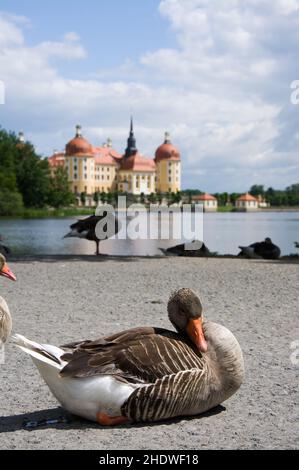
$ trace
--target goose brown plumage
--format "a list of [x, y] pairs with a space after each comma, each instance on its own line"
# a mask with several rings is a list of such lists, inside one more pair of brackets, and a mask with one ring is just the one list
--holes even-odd
[[[65, 345], [60, 348], [34, 343], [21, 336], [16, 336], [16, 341], [19, 346], [34, 357], [34, 361], [51, 390], [65, 408], [78, 415], [109, 425], [133, 421], [142, 422], [157, 421], [178, 416], [199, 414], [218, 405], [235, 393], [243, 382], [244, 364], [241, 349], [233, 334], [227, 328], [215, 323], [202, 320], [202, 303], [191, 289], [181, 289], [172, 295], [168, 303], [168, 315], [177, 332], [159, 328], [146, 327], [132, 329], [93, 341], [85, 341]], [[49, 371], [50, 364], [53, 370]]]

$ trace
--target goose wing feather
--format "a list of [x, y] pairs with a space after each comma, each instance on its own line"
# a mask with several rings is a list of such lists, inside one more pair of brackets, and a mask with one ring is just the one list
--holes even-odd
[[120, 380], [124, 380], [134, 383], [155, 383], [157, 379], [161, 379], [168, 375], [175, 374], [183, 370], [189, 370], [193, 368], [202, 369], [202, 360], [189, 341], [177, 333], [157, 328], [137, 328], [125, 331], [112, 336], [93, 341], [88, 341], [73, 345], [65, 345], [71, 349], [61, 358], [69, 362], [61, 372], [61, 376], [68, 377], [86, 377], [106, 374], [113, 375]]

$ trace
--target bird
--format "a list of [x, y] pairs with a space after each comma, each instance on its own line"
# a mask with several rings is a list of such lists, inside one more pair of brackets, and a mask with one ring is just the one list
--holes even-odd
[[[70, 226], [71, 230], [70, 232], [66, 234], [63, 238], [68, 238], [72, 237], [81, 238], [92, 241], [96, 242], [96, 255], [100, 254], [99, 250], [99, 246], [100, 242], [111, 237], [120, 231], [120, 223], [117, 217], [109, 212], [104, 212], [101, 216], [97, 215], [93, 215], [88, 217], [84, 219], [79, 220], [75, 223]], [[100, 231], [102, 236], [100, 238]]]
[[196, 257], [207, 257], [211, 254], [207, 246], [202, 242], [194, 239], [191, 243], [183, 243], [166, 249], [160, 248], [161, 251], [167, 256], [175, 256]]
[[[0, 296], [0, 347], [2, 347], [4, 343], [6, 343], [11, 333], [12, 327], [12, 320], [10, 312], [7, 304], [3, 297]], [[16, 282], [16, 276], [12, 272], [8, 266], [5, 257], [0, 253], [0, 275]]]
[[241, 386], [244, 376], [244, 362], [241, 347], [233, 334], [224, 326], [203, 319], [203, 309], [201, 301], [197, 294], [189, 288], [181, 288], [171, 294], [167, 305], [169, 319], [176, 331], [153, 327], [138, 327], [94, 340], [80, 341], [59, 347], [33, 342], [20, 335], [15, 335], [14, 340], [17, 346], [30, 355], [50, 390], [63, 407], [73, 414], [106, 426], [136, 422], [153, 422], [181, 416], [197, 415], [215, 407], [233, 395]]
[[271, 239], [268, 237], [262, 242], [257, 242], [250, 245], [246, 247], [240, 246], [241, 251], [237, 256], [244, 256], [249, 258], [274, 260], [279, 259], [281, 252], [280, 248], [277, 245], [273, 244]]
[[6, 246], [6, 245], [2, 243], [3, 239], [3, 238], [0, 234], [0, 254], [5, 255], [3, 256], [10, 254], [11, 252], [10, 248]]

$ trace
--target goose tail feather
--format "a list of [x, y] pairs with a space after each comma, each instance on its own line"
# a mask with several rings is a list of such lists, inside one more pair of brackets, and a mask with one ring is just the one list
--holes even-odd
[[67, 363], [60, 358], [66, 352], [61, 349], [55, 346], [46, 344], [40, 344], [30, 340], [23, 336], [16, 333], [12, 338], [12, 342], [22, 350], [40, 362], [46, 363], [51, 366], [55, 367], [56, 369], [61, 370]]

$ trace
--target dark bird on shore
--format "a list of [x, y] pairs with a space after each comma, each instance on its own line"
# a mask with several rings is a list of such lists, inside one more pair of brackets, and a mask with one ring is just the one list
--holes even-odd
[[260, 259], [265, 259], [274, 260], [279, 259], [281, 252], [280, 248], [277, 245], [273, 244], [271, 238], [267, 238], [262, 242], [257, 242], [250, 245], [246, 247], [240, 246], [241, 251], [237, 256], [243, 256], [247, 258]]
[[[71, 230], [69, 233], [64, 236], [64, 238], [69, 238], [73, 237], [78, 238], [82, 238], [96, 243], [96, 255], [100, 254], [99, 250], [99, 246], [100, 242], [106, 239], [110, 238], [120, 231], [120, 223], [117, 217], [110, 213], [104, 212], [104, 214], [100, 216], [93, 215], [84, 219], [79, 220], [70, 226]], [[102, 236], [99, 236], [100, 232], [102, 232]]]
[[4, 244], [3, 243], [3, 238], [0, 234], [0, 254], [4, 255], [5, 256], [11, 253], [11, 251], [9, 247], [8, 247]]
[[186, 242], [166, 249], [160, 248], [161, 251], [167, 256], [174, 256], [195, 257], [206, 257], [211, 255], [211, 253], [207, 247], [202, 241], [194, 240], [190, 243]]

